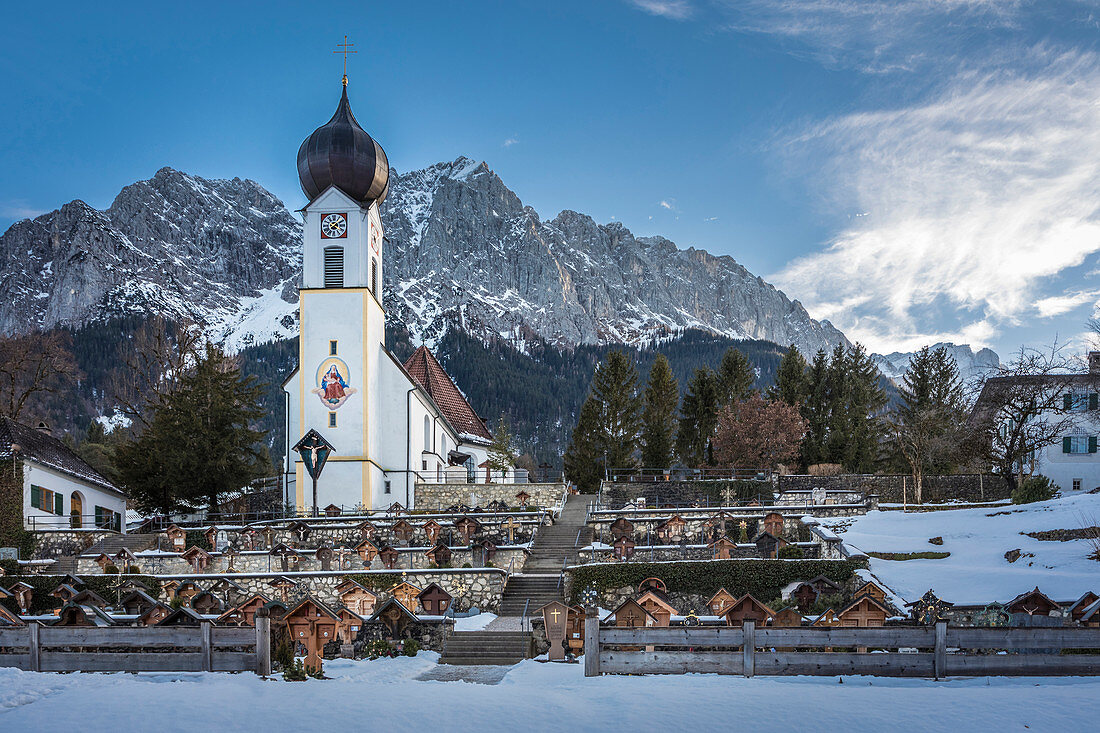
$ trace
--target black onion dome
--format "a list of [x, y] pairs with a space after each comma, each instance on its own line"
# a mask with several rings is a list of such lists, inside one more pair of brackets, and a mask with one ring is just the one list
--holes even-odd
[[297, 156], [297, 165], [302, 189], [310, 202], [332, 184], [363, 205], [378, 199], [380, 204], [388, 191], [388, 160], [382, 148], [357, 122], [351, 110], [345, 86], [338, 108], [332, 118], [303, 141]]

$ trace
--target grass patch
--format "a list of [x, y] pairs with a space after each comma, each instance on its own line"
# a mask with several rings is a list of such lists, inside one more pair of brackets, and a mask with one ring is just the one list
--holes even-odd
[[933, 560], [944, 559], [950, 556], [950, 552], [942, 551], [924, 551], [920, 552], [898, 553], [870, 552], [865, 552], [870, 557], [882, 560], [901, 561], [921, 559], [931, 559]]

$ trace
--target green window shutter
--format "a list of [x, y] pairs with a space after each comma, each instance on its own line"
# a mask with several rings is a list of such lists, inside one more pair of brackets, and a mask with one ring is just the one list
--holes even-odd
[[1062, 452], [1067, 454], [1071, 452], [1072, 446], [1072, 438], [1067, 436], [1062, 438]]
[[95, 506], [95, 523], [96, 527], [101, 528], [103, 527], [103, 508], [99, 506]]
[[1096, 453], [1098, 447], [1097, 440], [1097, 436], [1090, 436], [1088, 440], [1088, 449], [1089, 453]]
[[31, 506], [35, 508], [41, 508], [42, 501], [41, 496], [41, 488], [32, 484], [31, 489]]
[[1089, 394], [1088, 405], [1088, 410], [1095, 410], [1100, 409], [1100, 394], [1094, 392]]
[[64, 513], [63, 500], [63, 495], [60, 493], [54, 493], [54, 513], [59, 516]]
[[1063, 394], [1063, 409], [1069, 410], [1072, 406], [1072, 395], [1068, 394]]

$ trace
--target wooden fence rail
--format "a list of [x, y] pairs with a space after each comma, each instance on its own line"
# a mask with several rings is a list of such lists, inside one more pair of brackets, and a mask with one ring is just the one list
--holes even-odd
[[945, 621], [930, 627], [838, 628], [799, 627], [757, 627], [749, 620], [741, 627], [681, 627], [601, 628], [594, 613], [585, 619], [585, 675], [616, 674], [677, 674], [703, 672], [745, 675], [868, 675], [922, 677], [1001, 675], [1100, 675], [1100, 653], [1088, 653], [1100, 648], [1100, 628], [949, 628]]
[[37, 624], [0, 629], [0, 667], [13, 667], [29, 671], [71, 672], [76, 671], [252, 671], [265, 676], [271, 674], [270, 633], [270, 618], [257, 614], [254, 627], [216, 627], [206, 620], [197, 627], [46, 627]]

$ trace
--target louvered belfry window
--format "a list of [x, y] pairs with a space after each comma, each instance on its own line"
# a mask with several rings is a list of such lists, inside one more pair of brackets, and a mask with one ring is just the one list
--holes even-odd
[[344, 252], [342, 247], [326, 247], [324, 250], [324, 288], [342, 288], [344, 285]]

